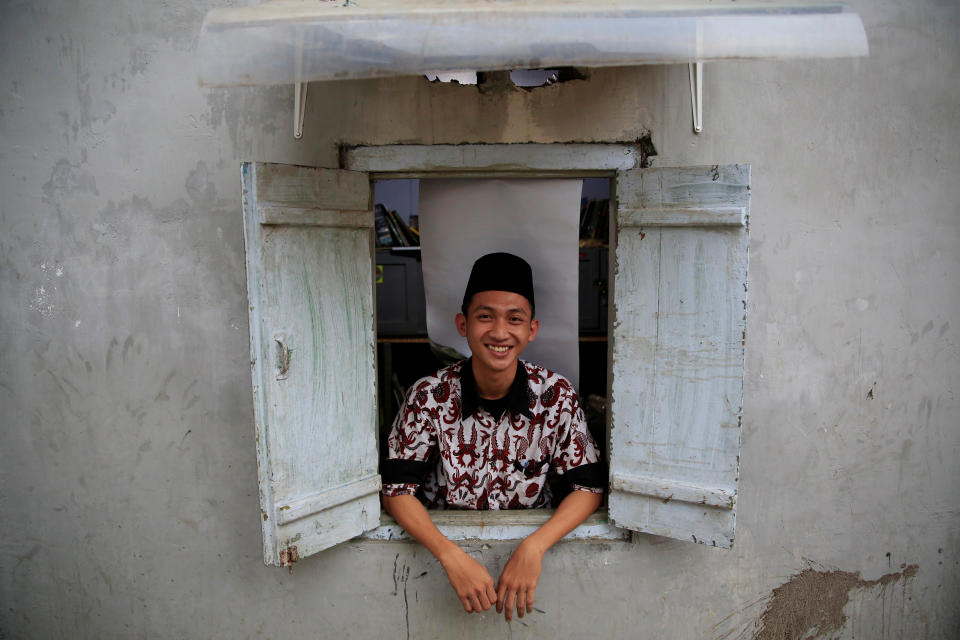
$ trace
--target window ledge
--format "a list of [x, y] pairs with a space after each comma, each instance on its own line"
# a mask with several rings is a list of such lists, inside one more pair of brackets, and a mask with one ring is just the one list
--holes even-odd
[[[467, 511], [431, 511], [432, 520], [448, 539], [457, 541], [472, 540], [515, 540], [525, 538], [548, 520], [555, 511], [551, 509], [492, 511], [475, 512]], [[575, 529], [565, 536], [563, 540], [625, 540], [630, 538], [630, 531], [613, 526], [608, 520], [607, 511], [603, 509], [594, 513]], [[389, 515], [382, 514], [380, 527], [363, 534], [363, 538], [375, 540], [413, 540]]]

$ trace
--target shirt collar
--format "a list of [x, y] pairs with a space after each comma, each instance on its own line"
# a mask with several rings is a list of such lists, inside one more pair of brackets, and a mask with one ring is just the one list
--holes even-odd
[[[507, 396], [507, 409], [515, 414], [520, 414], [532, 419], [534, 415], [530, 412], [528, 397], [529, 393], [528, 378], [526, 369], [522, 362], [518, 360], [516, 374]], [[465, 417], [473, 415], [478, 408], [480, 400], [477, 392], [475, 380], [472, 369], [472, 357], [463, 362], [461, 369], [461, 414]]]

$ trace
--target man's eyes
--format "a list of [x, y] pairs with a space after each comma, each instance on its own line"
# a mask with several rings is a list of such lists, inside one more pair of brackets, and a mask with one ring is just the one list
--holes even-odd
[[[508, 319], [509, 322], [516, 324], [520, 324], [526, 321], [523, 316], [510, 316]], [[486, 313], [480, 313], [475, 316], [476, 319], [481, 320], [490, 320], [493, 318], [492, 314]]]

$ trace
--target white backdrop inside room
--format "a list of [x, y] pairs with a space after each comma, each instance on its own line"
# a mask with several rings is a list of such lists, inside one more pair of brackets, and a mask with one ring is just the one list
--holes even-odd
[[578, 317], [578, 229], [582, 179], [499, 179], [494, 180], [421, 180], [419, 206], [428, 335], [434, 342], [451, 347], [464, 354], [470, 354], [466, 340], [459, 335], [454, 324], [473, 262], [486, 253], [505, 251], [519, 255], [530, 263], [533, 271], [537, 318], [541, 321], [540, 332], [521, 357], [564, 374], [579, 388]]

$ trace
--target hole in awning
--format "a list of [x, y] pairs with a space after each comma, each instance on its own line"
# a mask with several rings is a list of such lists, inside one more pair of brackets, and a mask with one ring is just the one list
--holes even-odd
[[[546, 69], [515, 69], [508, 72], [510, 80], [514, 86], [527, 89], [550, 85], [567, 81], [587, 78], [584, 73], [572, 67], [561, 67]], [[444, 82], [471, 85], [483, 84], [490, 76], [492, 72], [463, 71], [443, 72], [431, 71], [424, 74], [426, 78], [432, 82]], [[505, 72], [494, 72], [500, 74]]]
[[514, 84], [519, 87], [535, 87], [553, 84], [559, 81], [560, 73], [558, 69], [518, 69], [510, 71], [510, 77]]
[[429, 71], [424, 73], [425, 77], [432, 82], [436, 82], [457, 83], [463, 85], [477, 85], [477, 71], [463, 71], [443, 72]]

